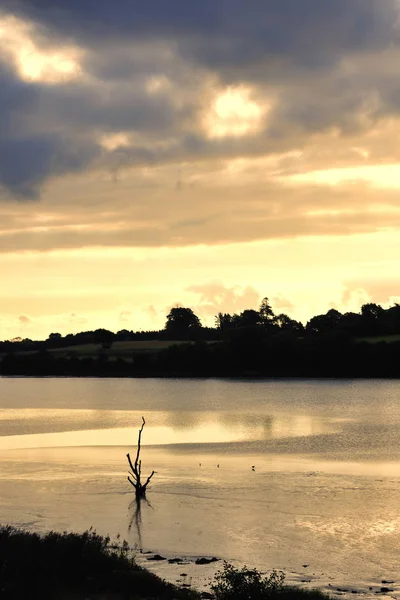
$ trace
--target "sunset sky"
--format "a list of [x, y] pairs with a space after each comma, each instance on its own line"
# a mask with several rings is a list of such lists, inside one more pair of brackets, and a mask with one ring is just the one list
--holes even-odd
[[268, 296], [274, 310], [304, 321], [331, 308], [358, 311], [363, 303], [371, 301], [388, 306], [400, 300], [400, 6], [399, 0], [117, 0], [1, 0], [0, 9], [0, 340], [18, 336], [44, 340], [51, 332], [70, 333], [98, 328], [139, 330], [163, 328], [168, 310], [177, 304], [191, 307], [205, 324], [212, 325], [218, 311], [235, 312], [258, 307], [263, 296]]

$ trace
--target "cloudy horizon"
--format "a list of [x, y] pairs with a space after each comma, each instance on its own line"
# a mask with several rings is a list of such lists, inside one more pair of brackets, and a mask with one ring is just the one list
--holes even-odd
[[206, 325], [213, 324], [215, 313], [257, 308], [265, 295], [275, 309], [303, 322], [333, 307], [343, 312], [356, 311], [369, 300], [387, 307], [400, 300], [399, 190], [400, 180], [400, 88], [397, 70], [400, 62], [400, 4], [398, 0], [205, 0], [199, 4], [179, 0], [119, 1], [45, 0], [3, 0], [0, 9], [0, 268], [3, 284], [0, 299], [0, 340], [16, 337], [43, 339], [56, 330], [63, 334], [98, 328], [143, 330], [162, 328], [169, 308], [178, 304], [191, 307]]

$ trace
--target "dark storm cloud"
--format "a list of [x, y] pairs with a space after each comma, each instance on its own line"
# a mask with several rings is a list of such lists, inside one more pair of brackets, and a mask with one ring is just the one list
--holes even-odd
[[387, 46], [388, 42], [394, 39], [393, 25], [397, 10], [395, 0], [346, 0], [330, 1], [310, 0], [280, 0], [248, 2], [238, 1], [218, 2], [223, 16], [215, 33], [194, 31], [193, 38], [183, 40], [183, 46], [188, 55], [209, 67], [218, 69], [228, 79], [260, 79], [268, 81], [271, 77], [284, 79], [291, 68], [296, 67], [312, 71], [330, 67], [348, 52], [379, 49]]
[[5, 61], [2, 57], [0, 52], [0, 141], [4, 136], [21, 133], [22, 130], [20, 117], [30, 112], [37, 102], [37, 91], [34, 85], [28, 84], [20, 80]]
[[126, 37], [165, 39], [173, 40], [198, 61], [217, 69], [238, 67], [259, 61], [266, 57], [284, 57], [295, 63], [316, 67], [327, 64], [347, 51], [373, 49], [384, 47], [392, 36], [392, 28], [397, 19], [396, 0], [300, 0], [203, 0], [199, 2], [188, 2], [184, 0], [151, 0], [147, 2], [136, 0], [120, 0], [113, 2], [106, 0], [60, 0], [56, 3], [51, 0], [12, 0], [7, 6], [56, 30], [59, 35], [73, 36], [85, 43], [89, 40], [98, 42], [99, 36], [106, 35], [108, 39]]
[[[3, 0], [0, 11], [35, 24], [32, 35], [38, 48], [44, 51], [48, 48], [77, 43], [82, 51], [79, 61], [82, 71], [78, 77], [51, 85], [43, 82], [22, 82], [11, 69], [8, 55], [0, 53], [0, 183], [12, 194], [30, 197], [38, 193], [42, 184], [53, 176], [94, 167], [109, 170], [137, 165], [159, 165], [190, 160], [209, 161], [244, 156], [256, 156], [302, 148], [311, 135], [336, 128], [340, 133], [351, 134], [365, 130], [383, 116], [397, 114], [400, 106], [400, 95], [393, 74], [383, 75], [382, 63], [355, 65], [352, 71], [341, 71], [340, 60], [374, 53], [396, 47], [398, 12], [396, 0], [206, 0], [200, 2], [153, 0], [142, 2], [135, 0], [57, 0]], [[212, 138], [202, 127], [203, 110], [211, 107], [217, 88], [229, 83], [247, 83], [254, 88], [255, 99], [261, 102], [276, 99], [267, 117], [261, 119], [257, 133], [242, 137]], [[122, 132], [129, 136], [125, 146], [114, 150], [102, 147], [101, 136]]]
[[96, 146], [89, 140], [80, 140], [78, 135], [69, 136], [59, 131], [47, 131], [45, 127], [38, 131], [35, 122], [41, 112], [41, 98], [43, 91], [39, 85], [21, 81], [1, 59], [0, 54], [0, 184], [17, 196], [35, 197], [41, 184], [50, 176], [81, 170], [85, 168], [99, 152]]
[[20, 139], [3, 137], [0, 138], [0, 182], [8, 189], [15, 194], [27, 197], [35, 197], [38, 192], [38, 187], [47, 177], [83, 169], [94, 158], [96, 151], [90, 144], [79, 146], [73, 141], [55, 136], [43, 136], [24, 137]]
[[[7, 66], [5, 57], [0, 55], [0, 185], [16, 196], [25, 197], [36, 197], [41, 185], [49, 177], [82, 170], [89, 166], [96, 157], [100, 157], [105, 152], [93, 134], [98, 130], [104, 133], [130, 129], [137, 131], [145, 130], [150, 137], [154, 131], [159, 134], [167, 128], [171, 130], [179, 115], [179, 110], [176, 115], [169, 98], [165, 96], [147, 96], [143, 90], [128, 86], [91, 86], [87, 84], [46, 86], [36, 82], [24, 82]], [[144, 160], [149, 159], [149, 151], [135, 151]], [[112, 153], [109, 165], [113, 165]]]

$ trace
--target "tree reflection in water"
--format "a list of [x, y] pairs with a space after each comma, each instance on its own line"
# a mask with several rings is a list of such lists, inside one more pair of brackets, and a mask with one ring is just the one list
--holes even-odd
[[146, 503], [152, 510], [154, 510], [151, 504], [147, 499], [142, 497], [137, 499], [136, 497], [129, 503], [129, 513], [131, 513], [130, 522], [129, 521], [128, 532], [130, 533], [134, 525], [137, 533], [137, 542], [135, 545], [139, 551], [139, 552], [143, 552], [142, 531], [142, 515], [141, 510], [142, 506], [142, 502]]

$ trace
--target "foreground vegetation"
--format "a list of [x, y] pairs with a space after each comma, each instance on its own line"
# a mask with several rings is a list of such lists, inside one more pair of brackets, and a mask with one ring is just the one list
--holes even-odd
[[0, 529], [0, 598], [6, 600], [40, 599], [45, 600], [83, 600], [87, 598], [140, 600], [146, 598], [173, 600], [189, 600], [197, 597], [195, 593], [184, 589], [177, 589], [139, 566], [129, 557], [127, 545], [123, 544], [119, 548], [111, 547], [109, 538], [100, 536], [91, 530], [81, 534], [52, 532], [44, 536], [19, 530], [7, 526]]
[[[96, 600], [200, 600], [202, 596], [193, 590], [178, 588], [140, 567], [129, 556], [127, 544], [116, 547], [110, 545], [110, 539], [89, 531], [82, 534], [52, 532], [43, 536], [7, 527], [0, 527], [0, 598], [6, 600], [83, 600], [89, 598]], [[327, 597], [317, 591], [307, 591], [285, 586], [283, 574], [273, 571], [270, 576], [264, 577], [256, 570], [244, 568], [239, 570], [225, 563], [223, 570], [217, 574], [211, 589], [216, 600], [327, 600]]]
[[223, 571], [217, 572], [214, 582], [211, 587], [215, 600], [329, 600], [328, 596], [323, 594], [317, 590], [304, 590], [284, 584], [285, 577], [283, 573], [273, 570], [269, 576], [264, 576], [256, 569], [249, 569], [245, 567], [241, 569], [237, 569], [229, 563], [224, 563]]

